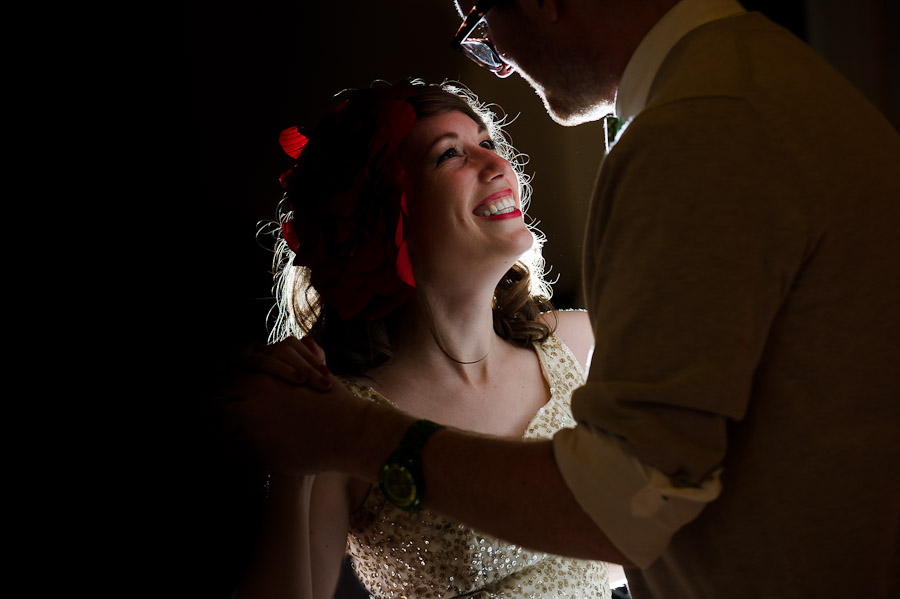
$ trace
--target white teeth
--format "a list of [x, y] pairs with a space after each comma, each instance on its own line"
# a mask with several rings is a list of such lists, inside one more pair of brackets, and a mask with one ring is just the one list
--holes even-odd
[[500, 214], [506, 214], [512, 212], [516, 209], [516, 202], [510, 195], [500, 200], [482, 206], [480, 212], [481, 216], [488, 217]]

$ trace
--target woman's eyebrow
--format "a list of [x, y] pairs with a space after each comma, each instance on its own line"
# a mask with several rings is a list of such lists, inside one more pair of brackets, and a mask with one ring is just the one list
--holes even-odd
[[434, 146], [443, 140], [447, 138], [458, 139], [459, 135], [454, 131], [450, 131], [440, 135], [434, 139], [427, 149], [426, 154], [431, 152]]

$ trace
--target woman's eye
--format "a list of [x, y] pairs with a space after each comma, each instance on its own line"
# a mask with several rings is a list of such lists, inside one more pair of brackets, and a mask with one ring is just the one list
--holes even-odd
[[[437, 164], [440, 164], [446, 160], [464, 155], [464, 153], [455, 146], [447, 149], [438, 157]], [[496, 151], [496, 145], [493, 139], [486, 139], [479, 142], [479, 146], [492, 151]]]
[[438, 159], [437, 163], [439, 164], [446, 160], [457, 156], [458, 152], [455, 147], [451, 147], [441, 154]]

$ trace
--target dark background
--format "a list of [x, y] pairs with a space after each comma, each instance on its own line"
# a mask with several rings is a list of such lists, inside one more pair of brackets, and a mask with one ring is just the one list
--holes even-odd
[[[532, 157], [527, 171], [534, 175], [531, 213], [549, 239], [544, 254], [557, 280], [554, 300], [558, 307], [580, 307], [581, 228], [596, 168], [603, 154], [602, 126], [596, 123], [566, 129], [551, 122], [533, 91], [517, 75], [501, 81], [450, 50], [449, 41], [461, 21], [449, 0], [399, 0], [375, 2], [268, 0], [244, 4], [194, 0], [184, 4], [183, 66], [190, 104], [187, 133], [171, 141], [171, 152], [184, 158], [183, 183], [172, 192], [179, 225], [175, 238], [167, 240], [176, 264], [169, 300], [183, 328], [171, 342], [184, 349], [181, 364], [201, 385], [216, 377], [224, 359], [249, 342], [265, 340], [267, 312], [271, 306], [270, 254], [258, 245], [255, 235], [257, 221], [273, 218], [280, 193], [277, 176], [290, 165], [277, 142], [279, 132], [288, 125], [312, 125], [330, 105], [330, 96], [347, 87], [367, 87], [374, 79], [397, 80], [416, 76], [435, 83], [449, 78], [463, 82], [484, 100], [498, 103], [515, 121], [507, 129], [518, 149]], [[178, 458], [186, 475], [173, 495], [175, 508], [186, 524], [180, 528], [177, 553], [185, 556], [185, 596], [225, 596], [244, 562], [253, 530], [259, 498], [248, 475], [213, 450], [202, 432], [188, 428], [191, 449]], [[898, 127], [900, 116], [900, 11], [894, 0], [762, 0], [743, 4], [764, 12], [805, 39], [866, 93]]]

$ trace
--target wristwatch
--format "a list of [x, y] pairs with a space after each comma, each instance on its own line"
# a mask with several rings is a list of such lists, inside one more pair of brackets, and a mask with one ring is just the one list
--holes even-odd
[[410, 426], [396, 449], [391, 453], [379, 472], [378, 480], [380, 489], [387, 500], [397, 507], [416, 514], [422, 510], [421, 503], [424, 494], [424, 480], [421, 464], [421, 455], [423, 447], [430, 436], [443, 426], [429, 420], [421, 419]]

